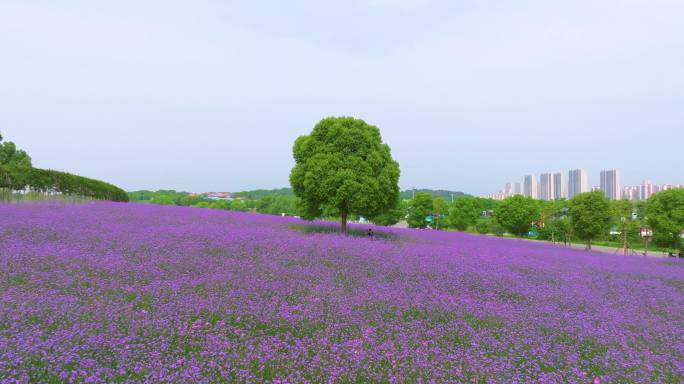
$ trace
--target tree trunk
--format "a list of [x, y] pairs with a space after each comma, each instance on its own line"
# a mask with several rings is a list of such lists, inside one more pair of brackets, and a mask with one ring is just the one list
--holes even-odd
[[341, 230], [343, 234], [347, 235], [347, 218], [348, 214], [345, 212], [344, 211], [341, 215]]

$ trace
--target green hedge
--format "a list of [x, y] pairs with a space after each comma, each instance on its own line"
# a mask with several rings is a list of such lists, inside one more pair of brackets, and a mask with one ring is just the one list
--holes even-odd
[[32, 190], [45, 192], [50, 191], [56, 191], [70, 195], [76, 195], [98, 199], [116, 201], [129, 201], [128, 196], [125, 191], [113, 185], [97, 180], [92, 179], [63, 172], [27, 167], [22, 167], [0, 166], [0, 188], [9, 188], [13, 190], [22, 190], [28, 187]]

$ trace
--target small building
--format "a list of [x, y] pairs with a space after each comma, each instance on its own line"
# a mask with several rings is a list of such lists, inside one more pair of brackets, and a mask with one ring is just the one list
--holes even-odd
[[211, 193], [207, 193], [204, 195], [207, 199], [214, 200], [233, 200], [232, 194], [229, 192], [209, 192]]

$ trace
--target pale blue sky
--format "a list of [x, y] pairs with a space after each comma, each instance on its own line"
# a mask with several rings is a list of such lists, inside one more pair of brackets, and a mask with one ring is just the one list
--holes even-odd
[[441, 188], [484, 194], [500, 189], [506, 180], [521, 181], [524, 174], [580, 167], [590, 170], [591, 184], [597, 184], [600, 168], [619, 168], [627, 185], [647, 178], [657, 183], [684, 183], [682, 153], [684, 134], [684, 2], [659, 0], [521, 1], [356, 0], [344, 1], [58, 1], [0, 1], [0, 133], [31, 153], [35, 166], [63, 170], [109, 181], [127, 189], [236, 190], [287, 186], [292, 162], [291, 145], [298, 135], [307, 133], [320, 118], [331, 115], [353, 115], [378, 126], [402, 168], [401, 186]]

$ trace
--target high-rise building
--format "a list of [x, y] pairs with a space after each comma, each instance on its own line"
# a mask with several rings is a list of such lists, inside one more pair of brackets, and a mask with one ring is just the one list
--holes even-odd
[[517, 195], [521, 195], [522, 193], [522, 183], [520, 182], [515, 182], [514, 185], [514, 194]]
[[659, 191], [659, 187], [658, 186], [653, 184], [649, 181], [643, 181], [639, 187], [638, 188], [639, 200], [646, 200], [651, 196]]
[[511, 182], [507, 182], [505, 185], [504, 191], [503, 192], [505, 196], [512, 196], [513, 194], [513, 183]]
[[615, 200], [620, 199], [621, 192], [619, 178], [619, 172], [616, 170], [605, 170], [600, 172], [600, 188], [608, 199]]
[[635, 201], [639, 200], [639, 187], [633, 186], [626, 186], [622, 188], [622, 199], [633, 201]]
[[529, 197], [536, 199], [538, 198], [538, 186], [536, 177], [533, 175], [528, 175], [524, 177], [523, 195]]
[[562, 172], [557, 172], [553, 174], [553, 194], [552, 199], [561, 199], [567, 197], [567, 192], [564, 175]]
[[575, 169], [569, 171], [568, 176], [568, 190], [567, 197], [570, 198], [580, 193], [589, 192], [588, 176], [587, 171], [583, 169]]
[[554, 178], [552, 173], [543, 173], [540, 175], [539, 192], [539, 198], [543, 200], [552, 200], [554, 191]]

